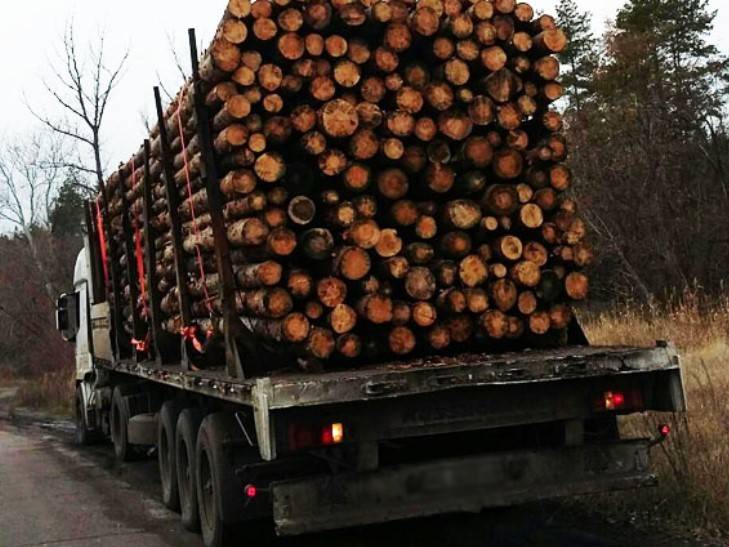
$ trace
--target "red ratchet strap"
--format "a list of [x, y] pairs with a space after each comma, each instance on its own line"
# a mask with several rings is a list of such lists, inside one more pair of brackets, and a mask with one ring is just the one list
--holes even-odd
[[202, 342], [198, 336], [198, 327], [195, 325], [185, 327], [181, 328], [180, 333], [185, 341], [189, 341], [192, 345], [195, 350], [199, 353], [204, 353], [205, 349], [204, 344], [207, 340], [212, 334], [212, 332], [208, 331], [205, 336], [205, 340]]
[[[148, 319], [150, 315], [147, 300], [146, 276], [144, 262], [144, 256], [142, 242], [142, 234], [139, 228], [139, 224], [136, 217], [132, 219], [132, 224], [134, 231], [134, 241], [135, 249], [136, 269], [138, 278], [138, 282], [140, 289], [143, 312], [143, 316]], [[134, 190], [137, 186], [136, 173], [136, 167], [134, 159], [132, 157], [132, 187]]]
[[149, 333], [145, 340], [139, 340], [135, 338], [132, 338], [131, 342], [136, 351], [143, 353], [147, 353], [149, 348]]
[[[210, 296], [207, 289], [206, 276], [202, 254], [199, 246], [200, 236], [200, 231], [196, 219], [196, 215], [193, 200], [193, 195], [186, 140], [184, 134], [184, 130], [181, 115], [181, 110], [184, 99], [184, 92], [180, 97], [178, 107], [175, 114], [177, 121], [178, 128], [182, 151], [185, 178], [188, 197], [187, 198], [190, 208], [192, 225], [196, 243], [195, 248], [196, 260], [198, 267], [205, 303], [211, 317], [213, 316], [214, 311], [212, 305]], [[195, 350], [200, 353], [204, 353], [204, 348], [197, 336], [197, 326], [185, 326], [180, 330], [183, 338], [191, 342]]]
[[108, 257], [107, 247], [104, 226], [100, 203], [101, 196], [99, 196], [96, 201], [96, 222], [103, 270], [105, 287], [108, 288], [109, 284]]

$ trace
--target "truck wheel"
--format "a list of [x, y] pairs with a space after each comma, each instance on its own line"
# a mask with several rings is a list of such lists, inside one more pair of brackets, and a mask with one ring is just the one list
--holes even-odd
[[237, 526], [234, 525], [236, 514], [239, 518], [243, 513], [243, 493], [233, 472], [233, 462], [222, 445], [227, 432], [232, 430], [231, 420], [225, 413], [210, 414], [203, 420], [198, 433], [195, 455], [195, 478], [199, 510], [200, 524], [204, 545], [208, 547], [224, 547], [232, 544]]
[[175, 444], [176, 466], [182, 524], [185, 529], [195, 532], [200, 530], [199, 514], [195, 481], [195, 455], [197, 435], [203, 416], [201, 410], [194, 408], [189, 408], [182, 411], [179, 416], [176, 427], [176, 439]]
[[115, 454], [117, 461], [122, 462], [132, 461], [135, 455], [133, 447], [128, 441], [127, 430], [129, 419], [129, 409], [123, 397], [134, 392], [135, 386], [118, 386], [114, 388], [112, 397], [110, 423], [111, 435]]
[[174, 511], [179, 511], [180, 505], [177, 477], [175, 451], [175, 436], [176, 426], [181, 409], [181, 404], [177, 401], [171, 400], [163, 403], [159, 414], [157, 442], [158, 461], [162, 491], [162, 500], [166, 507]]
[[74, 441], [77, 446], [88, 446], [94, 443], [98, 440], [98, 435], [96, 431], [88, 427], [86, 418], [85, 407], [82, 390], [80, 386], [77, 386], [75, 392], [75, 402], [74, 406], [75, 414], [75, 424]]

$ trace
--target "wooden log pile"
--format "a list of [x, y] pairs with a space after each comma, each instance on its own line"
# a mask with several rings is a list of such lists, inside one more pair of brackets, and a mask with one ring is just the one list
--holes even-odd
[[[503, 0], [231, 0], [213, 42], [200, 63], [224, 202], [223, 211], [236, 283], [235, 311], [261, 340], [286, 343], [303, 358], [326, 363], [356, 363], [419, 353], [529, 346], [564, 332], [572, 318], [571, 303], [587, 298], [588, 279], [582, 270], [594, 257], [574, 201], [567, 195], [572, 183], [560, 114], [550, 106], [562, 96], [556, 53], [565, 49], [568, 40], [549, 15], [536, 16], [529, 4]], [[149, 177], [145, 177], [141, 151], [111, 176], [108, 185], [113, 236], [117, 243], [128, 332], [133, 333], [132, 310], [135, 305], [144, 319], [148, 298], [128, 264], [134, 257], [125, 241], [124, 222], [143, 227], [143, 191], [148, 187], [153, 198], [154, 286], [146, 288], [160, 293], [164, 329], [177, 334], [182, 328], [171, 207], [177, 212], [191, 317], [206, 331], [219, 329], [219, 279], [192, 85], [188, 83], [166, 110], [164, 128], [153, 129]], [[173, 168], [172, 194], [167, 193], [163, 154], [166, 144]]]

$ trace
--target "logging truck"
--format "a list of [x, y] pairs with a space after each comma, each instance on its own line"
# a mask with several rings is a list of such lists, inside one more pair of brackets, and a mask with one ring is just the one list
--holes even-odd
[[649, 449], [670, 433], [666, 426], [647, 439], [621, 439], [618, 417], [645, 411], [680, 412], [686, 408], [679, 358], [671, 344], [660, 342], [651, 348], [589, 346], [572, 309], [587, 297], [593, 252], [573, 198], [562, 115], [551, 106], [562, 96], [557, 55], [566, 49], [567, 37], [553, 18], [515, 0], [230, 0], [210, 47], [199, 58], [194, 30], [190, 32], [191, 77], [165, 109], [155, 88], [156, 124], [136, 152], [99, 185], [98, 197], [85, 205], [87, 239], [75, 267], [74, 291], [59, 298], [57, 321], [64, 338], [76, 343], [76, 437], [80, 444], [110, 436], [119, 461], [157, 450], [163, 503], [180, 513], [184, 528], [201, 531], [206, 547], [228, 546], [241, 528], [249, 539], [270, 521], [281, 536], [453, 512], [469, 512], [548, 498], [648, 486], [656, 481], [649, 464]]
[[202, 530], [205, 546], [224, 546], [236, 529], [260, 530], [261, 523], [273, 522], [278, 535], [292, 535], [453, 512], [473, 512], [549, 498], [652, 486], [657, 482], [650, 466], [649, 449], [670, 433], [666, 425], [651, 439], [623, 439], [619, 434], [618, 417], [646, 411], [679, 412], [687, 408], [679, 359], [673, 345], [659, 341], [654, 348], [589, 346], [576, 322], [570, 329], [570, 345], [562, 348], [492, 355], [472, 354], [414, 359], [320, 374], [289, 373], [250, 379], [231, 377], [225, 369], [197, 370], [184, 364], [114, 357], [113, 321], [108, 302], [96, 302], [94, 280], [101, 279], [88, 241], [75, 266], [74, 291], [59, 298], [56, 322], [65, 339], [76, 344], [76, 441], [83, 445], [109, 436], [118, 460], [128, 461], [156, 447], [163, 502], [179, 512], [185, 528]]

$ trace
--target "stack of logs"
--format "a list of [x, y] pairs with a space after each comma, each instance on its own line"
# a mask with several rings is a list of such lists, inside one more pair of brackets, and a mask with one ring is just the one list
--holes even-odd
[[[246, 325], [261, 339], [289, 344], [301, 356], [332, 363], [357, 362], [420, 353], [511, 347], [523, 347], [558, 338], [572, 319], [571, 303], [587, 297], [588, 279], [581, 271], [593, 258], [573, 200], [564, 194], [572, 184], [560, 114], [549, 106], [562, 95], [556, 54], [565, 49], [568, 40], [549, 15], [536, 16], [529, 4], [503, 0], [232, 0], [200, 67], [224, 199], [224, 215], [237, 287], [235, 307]], [[188, 287], [192, 300], [192, 318], [206, 331], [219, 329], [219, 284], [192, 85], [187, 83], [165, 113], [165, 127], [174, 166]], [[153, 288], [161, 294], [165, 330], [179, 334], [181, 325], [168, 197], [165, 190], [160, 127], [151, 132], [150, 180], [146, 181], [141, 150], [108, 180], [112, 236], [118, 241], [116, 260], [124, 273], [128, 260], [122, 227], [126, 210], [131, 227], [143, 227], [143, 187], [151, 186], [154, 216], [150, 223], [156, 251]], [[124, 313], [130, 333], [132, 304], [145, 309], [139, 281], [123, 273]]]

